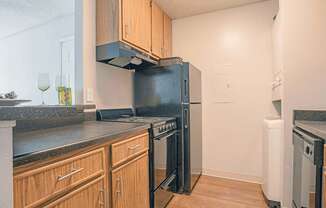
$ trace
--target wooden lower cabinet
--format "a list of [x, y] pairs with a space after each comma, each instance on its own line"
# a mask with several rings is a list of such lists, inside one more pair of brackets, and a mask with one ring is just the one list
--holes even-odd
[[113, 208], [149, 208], [149, 178], [148, 153], [146, 153], [112, 171], [112, 202]]
[[[121, 140], [120, 142], [103, 144], [103, 146], [95, 147], [73, 153], [71, 156], [64, 156], [61, 158], [54, 158], [49, 161], [44, 161], [41, 165], [36, 164], [29, 167], [21, 167], [14, 170], [14, 208], [116, 208], [149, 208], [149, 169], [148, 146], [148, 131], [140, 133]], [[109, 181], [110, 177], [110, 168], [113, 181]], [[114, 156], [111, 161], [110, 155]]]
[[58, 194], [68, 191], [73, 188], [94, 178], [105, 174], [106, 170], [105, 159], [105, 151], [103, 147], [99, 149], [95, 150], [48, 165], [32, 169], [14, 176], [14, 193], [15, 191], [14, 200], [15, 208], [26, 208], [35, 207], [46, 202]]
[[100, 178], [99, 178], [68, 194], [56, 201], [44, 207], [47, 208], [105, 208], [107, 207], [105, 194], [106, 193], [105, 188], [105, 181], [104, 176]]
[[[99, 193], [108, 195], [108, 192], [102, 193], [103, 191], [107, 190], [105, 183], [108, 177], [108, 161], [107, 156], [108, 154], [104, 147], [84, 153], [81, 153], [73, 157], [67, 158], [42, 166], [34, 166], [27, 168], [29, 169], [14, 175], [14, 208], [34, 208], [45, 207], [45, 205], [51, 203], [61, 197], [63, 197], [49, 207], [92, 208], [104, 207], [103, 205], [99, 206], [100, 198], [95, 201], [95, 197], [100, 197]], [[77, 189], [82, 186], [84, 188]], [[92, 206], [87, 205], [92, 204]]]

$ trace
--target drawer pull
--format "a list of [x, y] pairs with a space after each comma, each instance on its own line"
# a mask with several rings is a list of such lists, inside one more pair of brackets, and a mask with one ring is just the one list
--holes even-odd
[[127, 148], [132, 151], [133, 150], [135, 150], [139, 148], [140, 147], [142, 146], [140, 144], [136, 144], [138, 145], [130, 146]]
[[79, 168], [81, 169], [72, 169], [74, 170], [70, 173], [66, 175], [62, 176], [58, 176], [57, 181], [59, 182], [71, 177], [76, 174], [84, 170], [84, 168]]

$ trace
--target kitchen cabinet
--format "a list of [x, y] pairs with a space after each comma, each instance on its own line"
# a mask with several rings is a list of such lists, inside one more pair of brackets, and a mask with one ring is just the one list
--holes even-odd
[[148, 151], [149, 137], [147, 133], [119, 142], [111, 144], [112, 162], [112, 182], [112, 208], [149, 208], [150, 205], [149, 200], [149, 162]]
[[145, 52], [150, 52], [151, 46], [151, 0], [96, 0], [96, 11], [97, 45], [101, 45], [109, 43], [118, 41], [122, 41], [128, 44], [136, 47], [141, 50]]
[[97, 0], [96, 3], [96, 37], [98, 46], [120, 41], [137, 49], [147, 55], [157, 58], [170, 57], [172, 52], [172, 23], [171, 19], [156, 3], [149, 0]]
[[107, 206], [105, 198], [105, 182], [104, 177], [102, 177], [70, 193], [48, 205], [43, 208], [80, 208], [84, 207], [91, 208], [106, 208]]
[[36, 207], [51, 200], [55, 197], [68, 192], [74, 188], [97, 177], [104, 176], [106, 171], [105, 154], [106, 156], [104, 147], [99, 149], [95, 150], [49, 164], [41, 167], [32, 167], [28, 170], [14, 176], [14, 208], [27, 208]]
[[172, 55], [172, 21], [170, 17], [166, 14], [164, 14], [164, 39], [163, 43], [164, 51], [163, 57], [165, 58], [173, 56]]
[[112, 167], [115, 167], [139, 155], [148, 151], [149, 146], [148, 137], [148, 133], [133, 137], [129, 139], [123, 140], [123, 141], [112, 144], [112, 157], [111, 155], [112, 161]]
[[113, 141], [98, 145], [81, 149], [59, 157], [54, 157], [36, 164], [35, 163], [14, 169], [14, 208], [37, 208], [41, 207], [50, 208], [109, 208], [113, 207], [122, 208], [149, 208], [149, 160], [148, 156], [149, 144], [149, 135], [147, 131], [142, 131], [123, 138], [117, 138]]
[[149, 162], [148, 157], [148, 153], [146, 153], [120, 167], [113, 170], [112, 173], [112, 200], [113, 208], [149, 208], [149, 169], [148, 164]]
[[164, 57], [164, 17], [165, 15], [162, 9], [154, 2], [152, 4], [152, 53], [156, 56], [161, 57], [159, 58]]
[[151, 0], [121, 0], [122, 12], [121, 16], [122, 23], [121, 21], [122, 27], [122, 39], [127, 42], [149, 52], [151, 47]]

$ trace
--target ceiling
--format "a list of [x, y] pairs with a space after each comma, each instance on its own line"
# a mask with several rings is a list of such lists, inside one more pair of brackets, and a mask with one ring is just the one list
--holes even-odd
[[13, 34], [44, 23], [56, 18], [62, 16], [74, 13], [74, 0], [0, 0], [0, 39], [2, 39]]
[[214, 11], [224, 9], [240, 6], [247, 4], [254, 3], [262, 1], [266, 1], [264, 0], [153, 0], [155, 1], [159, 4], [168, 15], [174, 19], [176, 19], [200, 14]]

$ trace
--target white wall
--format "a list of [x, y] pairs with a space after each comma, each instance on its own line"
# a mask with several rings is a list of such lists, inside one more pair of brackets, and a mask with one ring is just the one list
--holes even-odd
[[[203, 98], [203, 158], [204, 172], [209, 175], [227, 177], [251, 181], [260, 182], [262, 174], [262, 126], [264, 117], [269, 115], [271, 111], [272, 52], [272, 43], [271, 36], [273, 12], [274, 8], [271, 1], [264, 2], [231, 9], [214, 12], [173, 21], [173, 55], [182, 57], [202, 70]], [[215, 103], [214, 82], [219, 82], [215, 76], [220, 73], [228, 74], [231, 88], [231, 103]]]
[[285, 133], [284, 150], [285, 154], [284, 167], [284, 190], [284, 205], [290, 208], [292, 188], [292, 142], [292, 115], [294, 109], [311, 109], [322, 108], [326, 109], [326, 60], [325, 56], [326, 52], [326, 1], [322, 0], [280, 0], [280, 7], [283, 17], [283, 29], [284, 55], [283, 59], [284, 65], [284, 100], [283, 113], [285, 121]]
[[83, 48], [84, 88], [84, 102], [89, 103], [87, 100], [87, 89], [92, 89], [94, 96], [94, 102], [97, 106], [97, 108], [125, 108], [132, 107], [133, 101], [132, 86], [133, 72], [100, 63], [96, 63], [96, 1], [92, 1], [84, 0], [84, 4], [83, 43]]
[[74, 35], [74, 15], [67, 15], [69, 16], [60, 17], [46, 23], [23, 31], [7, 37], [4, 39], [0, 39], [0, 93], [9, 92], [13, 90], [18, 94], [20, 99], [30, 99], [33, 101], [28, 104], [41, 104], [41, 93], [37, 87], [37, 83], [38, 73], [46, 72], [50, 74], [51, 82], [51, 87], [48, 92], [46, 92], [45, 100], [47, 104], [55, 104], [58, 102], [55, 87], [54, 88], [55, 77], [60, 71], [60, 39], [72, 36]]

